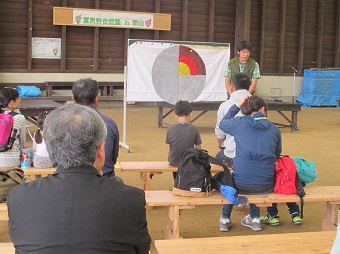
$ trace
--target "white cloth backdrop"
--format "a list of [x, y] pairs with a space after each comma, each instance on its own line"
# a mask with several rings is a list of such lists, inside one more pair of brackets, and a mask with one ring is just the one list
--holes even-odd
[[219, 44], [213, 45], [213, 43], [208, 43], [205, 45], [201, 43], [195, 44], [195, 42], [179, 42], [175, 43], [169, 42], [145, 41], [137, 41], [128, 46], [128, 57], [127, 92], [126, 101], [145, 102], [164, 101], [159, 96], [155, 90], [152, 79], [152, 72], [153, 64], [157, 56], [164, 50], [180, 43], [185, 46], [190, 47], [196, 51], [201, 57], [204, 62], [206, 70], [206, 83], [203, 90], [195, 101], [223, 101], [227, 99], [227, 95], [225, 87], [225, 80], [223, 76], [223, 72], [230, 57], [230, 47], [227, 42], [224, 47]]

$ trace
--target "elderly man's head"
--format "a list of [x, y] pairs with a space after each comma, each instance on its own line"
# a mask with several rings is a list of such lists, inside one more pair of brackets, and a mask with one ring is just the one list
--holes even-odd
[[97, 106], [98, 102], [99, 88], [97, 81], [91, 78], [84, 78], [78, 80], [74, 82], [72, 89], [73, 97], [74, 102], [78, 104], [85, 105], [90, 105]]
[[76, 105], [66, 105], [53, 110], [46, 118], [44, 125], [44, 136], [46, 144], [52, 163], [58, 168], [67, 169], [73, 167], [78, 167], [86, 165], [94, 165], [99, 170], [100, 170], [105, 159], [104, 142], [106, 135], [106, 127], [103, 121], [97, 112], [84, 106], [74, 104]]

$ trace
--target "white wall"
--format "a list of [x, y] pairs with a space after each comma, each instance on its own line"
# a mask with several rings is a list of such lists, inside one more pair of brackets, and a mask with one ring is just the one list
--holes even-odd
[[[286, 76], [261, 76], [261, 79], [258, 80], [258, 83], [256, 89], [256, 94], [260, 96], [272, 96], [272, 88], [279, 88], [280, 90], [280, 96], [293, 96], [294, 79], [293, 75], [288, 77]], [[296, 77], [295, 79], [295, 83], [294, 96], [296, 96], [300, 94], [303, 77]]]
[[0, 73], [0, 83], [39, 83], [43, 83], [46, 81], [58, 81], [73, 82], [81, 78], [85, 78], [90, 77], [98, 81], [124, 82], [124, 74], [109, 74], [87, 73]]
[[[46, 81], [67, 81], [72, 82], [81, 78], [87, 77], [91, 77], [99, 81], [123, 82], [124, 78], [123, 74], [109, 74], [87, 73], [0, 73], [0, 83], [42, 83]], [[256, 90], [257, 95], [262, 96], [272, 96], [272, 88], [279, 88], [280, 96], [292, 96], [293, 94], [294, 79], [293, 75], [288, 77], [286, 76], [261, 76], [261, 78], [258, 82]], [[294, 95], [297, 96], [301, 91], [301, 85], [303, 77], [295, 77], [295, 84]]]

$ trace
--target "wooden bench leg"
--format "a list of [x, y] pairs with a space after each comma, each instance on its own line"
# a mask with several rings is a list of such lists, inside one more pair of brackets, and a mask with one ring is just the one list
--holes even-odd
[[166, 225], [165, 230], [165, 239], [176, 239], [183, 238], [180, 234], [179, 229], [180, 231], [180, 210], [185, 209], [193, 209], [196, 207], [194, 206], [177, 206], [176, 205], [172, 206], [166, 207], [169, 221], [169, 225]]
[[150, 172], [141, 172], [140, 175], [141, 179], [143, 183], [143, 189], [146, 190], [150, 190]]
[[339, 204], [335, 204], [330, 202], [327, 202], [326, 205], [326, 216], [324, 220], [323, 218], [322, 225], [322, 229], [323, 231], [332, 230], [336, 230], [336, 225], [339, 221], [339, 218], [337, 218], [339, 211], [338, 212], [339, 206]]
[[[140, 175], [141, 179], [143, 183], [143, 189], [146, 190], [150, 190], [150, 172], [141, 172]], [[147, 212], [149, 210], [153, 210], [153, 207], [147, 206], [146, 207]]]
[[143, 189], [146, 190], [150, 190], [151, 182], [151, 175], [160, 174], [162, 174], [162, 172], [140, 172], [140, 177], [143, 183]]
[[165, 231], [165, 239], [178, 239], [180, 238], [179, 231], [179, 221], [180, 211], [179, 206], [175, 206], [170, 206], [166, 208], [167, 210], [168, 217], [169, 221], [169, 225], [170, 233], [169, 230]]

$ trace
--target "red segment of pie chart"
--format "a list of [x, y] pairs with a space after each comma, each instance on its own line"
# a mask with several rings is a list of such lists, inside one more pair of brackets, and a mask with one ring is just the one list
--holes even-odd
[[189, 67], [190, 71], [190, 75], [206, 75], [206, 71], [204, 62], [203, 61], [198, 53], [192, 49], [186, 46], [180, 46], [179, 55], [179, 62], [183, 62], [184, 63]]

